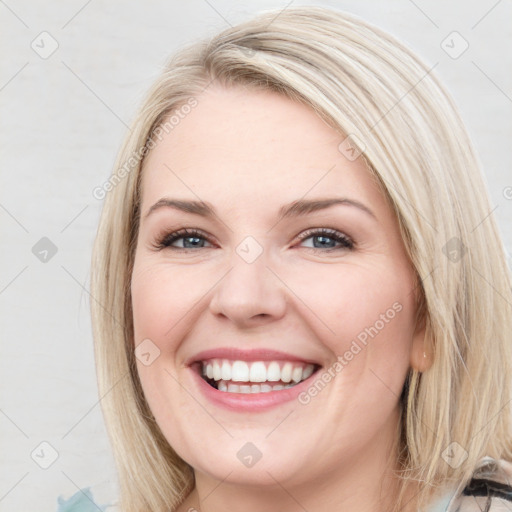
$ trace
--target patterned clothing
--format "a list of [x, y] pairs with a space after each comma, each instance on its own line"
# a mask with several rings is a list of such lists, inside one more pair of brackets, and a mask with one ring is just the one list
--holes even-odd
[[461, 485], [453, 492], [447, 494], [433, 505], [427, 512], [512, 512], [512, 463], [502, 460], [498, 461], [490, 457], [484, 457], [478, 465], [470, 482], [465, 486]]
[[[427, 512], [512, 512], [512, 464], [503, 460], [497, 461], [489, 457], [485, 457], [480, 461], [469, 484], [465, 486], [461, 485], [454, 491], [447, 493], [435, 502], [428, 508]], [[110, 505], [98, 505], [94, 501], [91, 491], [87, 488], [79, 491], [69, 499], [65, 500], [61, 497], [58, 501], [58, 512], [94, 512], [110, 510], [118, 510]]]

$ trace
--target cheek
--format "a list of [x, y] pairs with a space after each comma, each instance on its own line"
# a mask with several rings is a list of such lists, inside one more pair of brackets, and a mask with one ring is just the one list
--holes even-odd
[[161, 407], [153, 407], [154, 403], [159, 403], [164, 398], [160, 396], [162, 389], [170, 390], [174, 388], [174, 381], [171, 375], [175, 375], [175, 355], [182, 326], [185, 322], [180, 322], [186, 315], [190, 307], [185, 293], [179, 293], [180, 289], [187, 291], [187, 287], [180, 280], [179, 275], [170, 277], [169, 272], [165, 272], [161, 265], [148, 265], [144, 264], [135, 265], [132, 276], [131, 287], [132, 305], [134, 328], [134, 344], [138, 373], [147, 399], [153, 412], [161, 411]]
[[196, 287], [192, 287], [183, 272], [170, 272], [168, 268], [160, 264], [135, 264], [132, 276], [131, 288], [134, 329], [134, 350], [140, 344], [145, 343], [151, 356], [150, 364], [141, 357], [136, 357], [137, 369], [146, 400], [159, 425], [165, 426], [166, 435], [173, 445], [181, 446], [186, 443], [187, 436], [180, 419], [173, 411], [179, 410], [192, 421], [199, 421], [198, 412], [181, 388], [177, 365], [176, 352], [181, 339], [186, 333], [187, 316], [202, 295]]
[[412, 280], [407, 272], [401, 267], [390, 265], [321, 265], [299, 272], [292, 268], [284, 278], [294, 292], [310, 310], [309, 317], [317, 317], [313, 325], [323, 325], [323, 333], [330, 332], [335, 340], [355, 337], [366, 328], [376, 324], [379, 331], [392, 325], [400, 330], [411, 331], [414, 306], [412, 290]]
[[[347, 265], [337, 267], [326, 265], [303, 274], [303, 278], [294, 280], [294, 290], [298, 296], [304, 299], [310, 311], [303, 309], [303, 316], [310, 318], [308, 325], [314, 326], [315, 336], [331, 351], [333, 360], [330, 367], [339, 361], [333, 373], [345, 375], [339, 380], [352, 385], [371, 385], [376, 379], [375, 374], [383, 380], [390, 388], [399, 393], [409, 366], [411, 345], [414, 329], [413, 323], [415, 308], [411, 276], [405, 267], [389, 264], [380, 266]], [[292, 276], [291, 272], [288, 278], [291, 282]]]
[[344, 425], [331, 434], [342, 445], [353, 445], [355, 437], [368, 440], [392, 418], [396, 417], [399, 400], [410, 365], [410, 352], [413, 334], [414, 302], [411, 283], [407, 273], [391, 266], [378, 273], [374, 268], [353, 265], [316, 275], [307, 295], [306, 280], [298, 288], [298, 293], [308, 298], [308, 304], [315, 304], [315, 312], [329, 326], [329, 330], [316, 320], [316, 336], [333, 354], [332, 362], [322, 371], [322, 383], [313, 384], [300, 398], [302, 404], [311, 404], [320, 411], [331, 410], [333, 423]]
[[[173, 272], [160, 263], [143, 267], [135, 266], [132, 278], [131, 288], [135, 338], [136, 345], [146, 338], [153, 340], [163, 352], [172, 352], [175, 348], [172, 340], [177, 339], [177, 335], [186, 321], [187, 316], [199, 302], [202, 295], [202, 287], [186, 272]], [[163, 340], [167, 340], [164, 345]]]

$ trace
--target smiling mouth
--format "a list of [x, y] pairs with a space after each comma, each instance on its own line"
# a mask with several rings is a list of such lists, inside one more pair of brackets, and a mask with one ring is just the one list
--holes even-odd
[[250, 361], [221, 359], [215, 358], [198, 362], [196, 367], [202, 378], [212, 387], [222, 392], [246, 394], [263, 393], [291, 388], [311, 377], [321, 366], [304, 362], [288, 361]]

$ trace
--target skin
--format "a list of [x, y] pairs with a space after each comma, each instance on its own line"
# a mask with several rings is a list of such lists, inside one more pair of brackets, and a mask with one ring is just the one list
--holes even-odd
[[[430, 362], [424, 356], [424, 329], [415, 325], [414, 273], [406, 254], [395, 216], [361, 158], [351, 162], [337, 148], [344, 138], [307, 107], [273, 92], [214, 85], [197, 97], [198, 105], [150, 151], [143, 170], [141, 219], [131, 285], [136, 346], [147, 337], [160, 349], [160, 356], [148, 367], [138, 362], [138, 371], [147, 401], [166, 439], [195, 470], [196, 486], [178, 510], [222, 511], [242, 503], [245, 511], [337, 511], [341, 510], [382, 511], [390, 508], [396, 498], [396, 482], [390, 472], [396, 467], [396, 444], [399, 421], [399, 398], [409, 367], [425, 370]], [[327, 370], [347, 351], [358, 334], [374, 323], [396, 302], [402, 309], [306, 406], [294, 400], [264, 412], [240, 413], [215, 406], [201, 394], [184, 361], [202, 350], [221, 347], [274, 348], [317, 361]], [[373, 212], [373, 216], [354, 206], [340, 205], [276, 222], [280, 206], [301, 199], [335, 197], [357, 200]], [[218, 216], [209, 219], [167, 207], [158, 208], [146, 217], [150, 207], [163, 197], [207, 201], [215, 207]], [[185, 239], [176, 240], [173, 248], [154, 249], [160, 235], [184, 228], [196, 228], [208, 236], [198, 247], [183, 251]], [[315, 236], [299, 240], [300, 234], [311, 228], [332, 228], [352, 238], [355, 247], [349, 250], [328, 237], [326, 250]], [[255, 238], [264, 252], [249, 264], [234, 249], [248, 236]], [[255, 444], [263, 456], [252, 468], [246, 468], [236, 456], [246, 441]]]

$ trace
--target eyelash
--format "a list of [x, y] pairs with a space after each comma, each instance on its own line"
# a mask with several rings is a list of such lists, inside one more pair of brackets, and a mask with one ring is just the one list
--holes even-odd
[[[336, 230], [327, 228], [315, 228], [304, 231], [298, 238], [301, 242], [309, 238], [317, 236], [321, 236], [329, 238], [342, 245], [338, 247], [324, 249], [312, 247], [308, 247], [314, 251], [329, 252], [339, 250], [353, 250], [355, 245], [354, 241], [346, 235]], [[212, 243], [208, 236], [196, 229], [182, 229], [164, 235], [157, 240], [153, 247], [157, 250], [168, 248], [173, 250], [185, 252], [190, 251], [195, 251], [195, 248], [188, 248], [172, 247], [171, 244], [181, 239], [194, 237], [202, 239]], [[199, 246], [199, 249], [204, 248]]]

